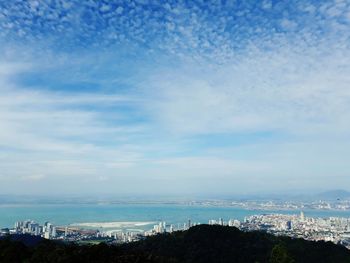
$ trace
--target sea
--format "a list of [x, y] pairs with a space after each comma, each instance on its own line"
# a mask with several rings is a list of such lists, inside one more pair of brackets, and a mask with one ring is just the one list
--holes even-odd
[[[242, 220], [247, 216], [259, 214], [277, 213], [288, 214], [300, 214], [300, 210], [261, 210], [232, 207], [204, 206], [164, 204], [83, 204], [79, 204], [30, 204], [20, 205], [0, 204], [0, 228], [9, 227], [13, 227], [15, 222], [30, 219], [42, 224], [47, 221], [59, 226], [63, 226], [89, 222], [98, 222], [102, 223], [113, 222], [156, 222], [164, 221], [170, 224], [182, 224], [190, 220], [196, 223], [208, 223], [208, 220], [223, 218], [224, 220], [235, 219]], [[303, 210], [306, 217], [345, 217], [350, 218], [350, 211], [320, 210]]]

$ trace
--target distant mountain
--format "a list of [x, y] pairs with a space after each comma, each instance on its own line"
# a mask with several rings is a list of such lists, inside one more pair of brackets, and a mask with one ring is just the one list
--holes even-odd
[[69, 262], [81, 262], [90, 263], [105, 262], [126, 263], [130, 262], [176, 263], [255, 263], [303, 263], [324, 262], [341, 263], [350, 262], [350, 252], [345, 247], [328, 242], [315, 242], [285, 237], [278, 237], [262, 232], [243, 232], [233, 227], [201, 225], [193, 227], [186, 231], [169, 234], [161, 234], [149, 237], [142, 241], [116, 246], [112, 246], [104, 244], [94, 245], [83, 245], [59, 243], [45, 240], [34, 247], [28, 247], [21, 243], [7, 240], [0, 240], [0, 262], [5, 263], [9, 262], [14, 263], [18, 262], [37, 263], [44, 262], [48, 263]]
[[322, 199], [330, 200], [343, 199], [350, 199], [350, 192], [345, 190], [339, 189], [335, 190], [333, 190], [320, 193], [316, 195], [317, 198]]

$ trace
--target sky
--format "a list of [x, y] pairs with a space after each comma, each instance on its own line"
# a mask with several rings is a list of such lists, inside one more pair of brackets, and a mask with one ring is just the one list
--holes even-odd
[[328, 1], [296, 0], [287, 1], [199, 0], [188, 1], [182, 0], [161, 1], [151, 0], [106, 1], [87, 0], [15, 0], [0, 2], [0, 194], [86, 194], [203, 196], [263, 193], [298, 193], [342, 188], [350, 191], [350, 1]]

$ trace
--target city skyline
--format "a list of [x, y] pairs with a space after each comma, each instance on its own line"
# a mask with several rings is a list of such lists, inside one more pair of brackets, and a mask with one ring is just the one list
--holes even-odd
[[[39, 236], [46, 239], [59, 240], [63, 240], [71, 242], [103, 242], [111, 244], [118, 244], [136, 242], [147, 237], [167, 233], [171, 234], [176, 231], [185, 231], [205, 223], [203, 222], [193, 222], [190, 218], [186, 222], [168, 223], [164, 221], [154, 222], [89, 222], [77, 224], [71, 224], [64, 226], [57, 226], [47, 221], [43, 225], [33, 220], [16, 221], [13, 227], [1, 228], [0, 235], [26, 235]], [[223, 218], [215, 219], [208, 219], [208, 225], [214, 225], [234, 227], [243, 231], [258, 231], [270, 233], [277, 236], [288, 236], [294, 238], [302, 238], [306, 240], [317, 241], [329, 241], [350, 249], [349, 235], [350, 223], [349, 218], [339, 217], [318, 218], [305, 216], [302, 210], [299, 215], [295, 214], [262, 214], [247, 216], [242, 220], [231, 218], [227, 221]]]
[[174, 196], [209, 195], [233, 195], [259, 193], [287, 193], [344, 189], [349, 190], [350, 122], [350, 41], [350, 3], [343, 1], [170, 1], [137, 0], [133, 1], [2, 1], [0, 7], [0, 194], [72, 194], [169, 195]]

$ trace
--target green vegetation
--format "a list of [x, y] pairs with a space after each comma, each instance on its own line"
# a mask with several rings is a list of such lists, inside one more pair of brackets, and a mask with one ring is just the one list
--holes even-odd
[[257, 263], [284, 263], [313, 262], [342, 263], [350, 262], [350, 251], [343, 247], [327, 242], [314, 242], [284, 237], [277, 237], [261, 232], [244, 232], [232, 227], [200, 225], [183, 232], [177, 232], [170, 234], [165, 234], [149, 237], [142, 241], [116, 246], [107, 245], [103, 243], [95, 245], [89, 245], [67, 244], [44, 240], [33, 247], [29, 247], [20, 242], [5, 240], [0, 241], [0, 262], [9, 262], [13, 263], [20, 262], [32, 263], [51, 262], [116, 262], [120, 263], [129, 262], [180, 263], [205, 263], [209, 262], [220, 263], [232, 262]]
[[294, 263], [295, 261], [288, 255], [288, 251], [284, 245], [282, 244], [278, 244], [274, 246], [271, 252], [270, 261], [270, 263]]

